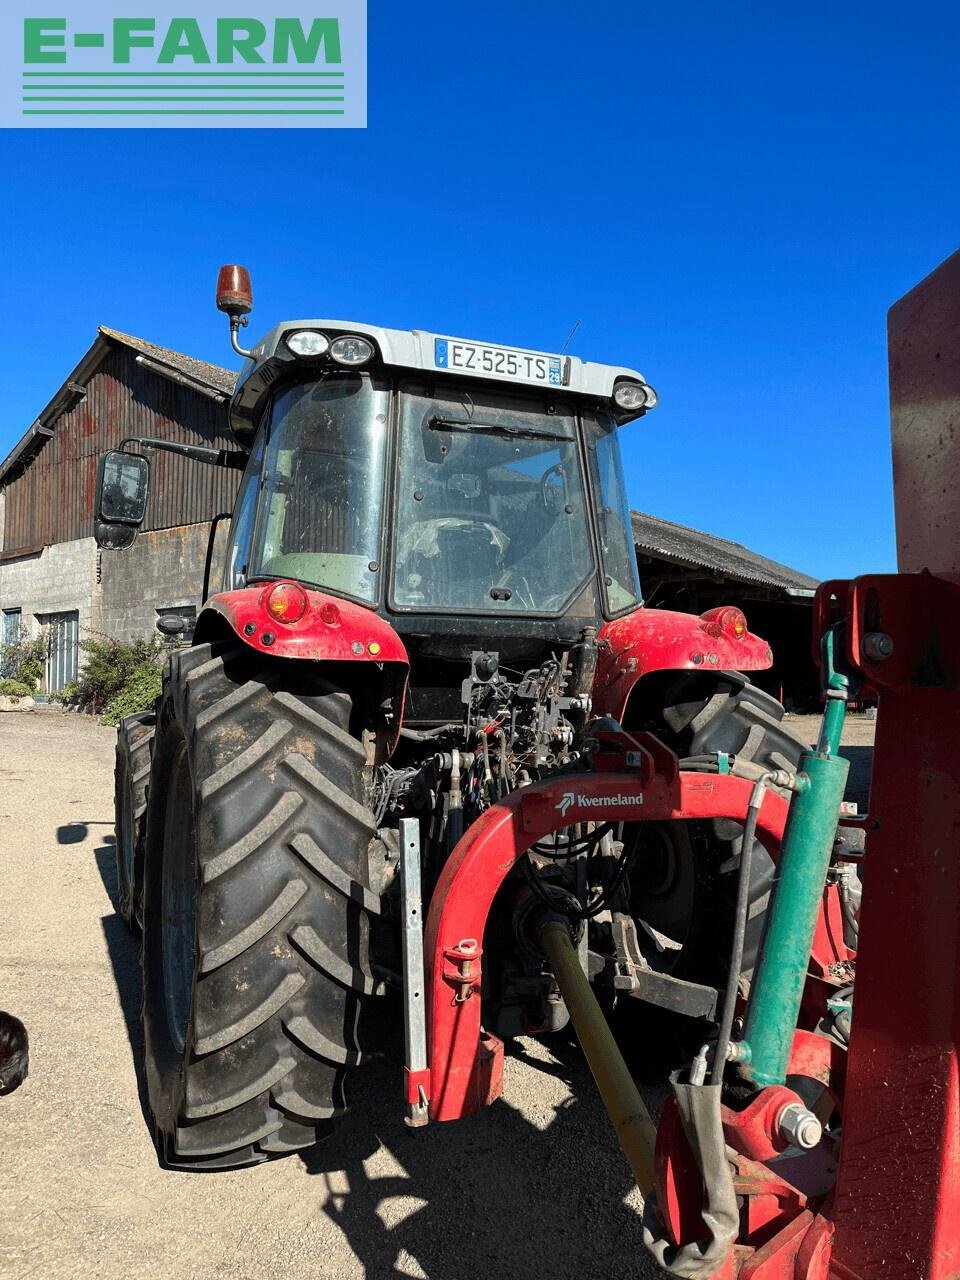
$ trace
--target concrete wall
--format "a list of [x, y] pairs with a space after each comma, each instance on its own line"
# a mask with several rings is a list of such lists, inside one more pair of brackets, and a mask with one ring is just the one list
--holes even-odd
[[[48, 546], [41, 553], [0, 561], [0, 609], [20, 608], [22, 612], [22, 626], [29, 636], [39, 634], [42, 615], [77, 610], [80, 642], [96, 633], [126, 641], [139, 637], [156, 637], [157, 610], [193, 606], [199, 611], [208, 538], [209, 524], [205, 523], [140, 534], [129, 550], [100, 553], [92, 537]], [[213, 590], [219, 590], [224, 538], [230, 525], [221, 524], [214, 563]], [[4, 496], [0, 492], [0, 540], [4, 514]]]
[[[100, 602], [97, 581], [97, 549], [93, 537], [47, 546], [41, 553], [0, 561], [0, 609], [20, 608], [22, 612], [22, 627], [30, 635], [36, 635], [41, 630], [37, 615], [73, 611], [78, 611], [80, 634], [100, 630]], [[0, 537], [2, 533], [4, 501], [0, 494]]]
[[[101, 553], [100, 609], [103, 630], [120, 640], [158, 635], [155, 626], [159, 609], [193, 606], [199, 611], [209, 530], [209, 524], [205, 523], [140, 534], [128, 550]], [[213, 590], [219, 587], [219, 578], [214, 577]]]

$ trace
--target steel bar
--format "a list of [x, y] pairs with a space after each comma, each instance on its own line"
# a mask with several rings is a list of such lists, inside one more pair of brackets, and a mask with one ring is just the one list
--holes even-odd
[[[400, 823], [400, 878], [402, 921], [402, 949], [405, 1049], [405, 1064], [410, 1078], [427, 1072], [427, 1056], [422, 896], [421, 888], [419, 820], [405, 817]], [[406, 1101], [406, 1122], [415, 1128], [428, 1122], [428, 1103], [421, 1089], [417, 1101]]]

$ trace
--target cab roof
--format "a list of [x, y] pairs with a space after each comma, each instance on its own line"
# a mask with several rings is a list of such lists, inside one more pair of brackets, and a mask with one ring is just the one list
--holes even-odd
[[[616, 382], [622, 379], [646, 382], [641, 373], [630, 368], [584, 361], [576, 357], [420, 330], [401, 330], [337, 319], [306, 319], [282, 322], [271, 330], [253, 349], [253, 358], [241, 372], [241, 382], [258, 364], [282, 352], [284, 335], [300, 330], [319, 330], [331, 337], [348, 333], [368, 337], [374, 342], [383, 363], [392, 366], [455, 376], [473, 376], [523, 385], [554, 386], [567, 392], [592, 396], [609, 397]], [[558, 381], [545, 382], [543, 378], [527, 377], [524, 373], [507, 375], [459, 366], [455, 368], [437, 362], [437, 354], [442, 344], [507, 353], [549, 361], [558, 373]]]
[[321, 332], [331, 340], [351, 333], [371, 340], [377, 352], [371, 363], [427, 373], [436, 378], [476, 379], [516, 387], [588, 397], [594, 400], [609, 399], [621, 379], [647, 385], [642, 375], [634, 369], [585, 361], [573, 356], [460, 338], [422, 330], [400, 330], [345, 320], [320, 318], [284, 321], [269, 331], [253, 348], [240, 373], [230, 408], [231, 427], [239, 440], [249, 443], [263, 401], [274, 381], [300, 364], [305, 368], [329, 369], [331, 357], [297, 357], [286, 344], [285, 336], [301, 330]]

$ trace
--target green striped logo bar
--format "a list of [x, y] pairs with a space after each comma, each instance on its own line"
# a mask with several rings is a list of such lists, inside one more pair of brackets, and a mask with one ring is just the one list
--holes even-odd
[[316, 12], [236, 18], [219, 11], [223, 0], [199, 0], [184, 6], [191, 16], [127, 16], [113, 13], [104, 0], [84, 0], [70, 4], [70, 16], [35, 17], [36, 6], [19, 16], [23, 37], [19, 61], [11, 67], [8, 49], [5, 99], [0, 107], [0, 127], [353, 127], [366, 127], [366, 13], [364, 0], [335, 0]]

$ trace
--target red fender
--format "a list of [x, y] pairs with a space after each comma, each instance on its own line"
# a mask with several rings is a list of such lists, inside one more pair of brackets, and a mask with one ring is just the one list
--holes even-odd
[[[400, 729], [409, 670], [409, 658], [401, 638], [392, 627], [371, 609], [335, 596], [281, 580], [216, 594], [206, 601], [197, 624], [197, 634], [202, 637], [205, 625], [215, 616], [223, 620], [242, 642], [258, 652], [272, 657], [344, 663], [365, 663], [381, 670], [391, 668], [391, 695], [393, 710], [394, 745]], [[306, 606], [301, 616], [293, 621], [279, 621], [268, 612], [267, 605], [271, 593], [278, 585], [292, 586], [306, 598]]]
[[717, 625], [717, 615], [724, 610], [711, 610], [701, 616], [656, 609], [642, 608], [604, 625], [599, 632], [599, 654], [593, 692], [593, 706], [596, 713], [622, 720], [633, 686], [645, 675], [658, 670], [718, 671], [725, 670], [747, 671], [769, 669], [774, 659], [767, 641], [747, 631], [738, 637]]

